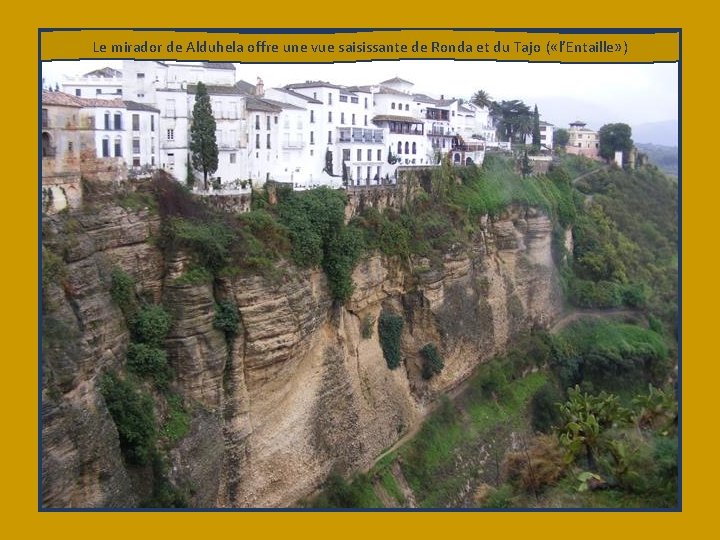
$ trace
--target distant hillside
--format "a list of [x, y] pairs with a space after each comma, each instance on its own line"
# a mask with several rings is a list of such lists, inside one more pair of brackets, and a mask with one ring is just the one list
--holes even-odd
[[678, 176], [678, 148], [675, 146], [667, 146], [652, 144], [635, 143], [640, 151], [648, 155], [650, 162], [655, 165], [668, 175]]
[[640, 124], [632, 126], [632, 138], [636, 143], [651, 144], [666, 146], [678, 146], [678, 124], [677, 120], [668, 120], [666, 121], [656, 122]]

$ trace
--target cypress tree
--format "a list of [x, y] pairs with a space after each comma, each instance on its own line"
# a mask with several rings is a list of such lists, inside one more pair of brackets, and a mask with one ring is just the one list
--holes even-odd
[[204, 189], [208, 189], [207, 177], [216, 171], [218, 166], [218, 148], [216, 138], [216, 122], [214, 118], [210, 101], [206, 86], [200, 81], [197, 86], [196, 98], [192, 116], [192, 122], [190, 130], [190, 147], [192, 164], [195, 169], [203, 171], [204, 183]]

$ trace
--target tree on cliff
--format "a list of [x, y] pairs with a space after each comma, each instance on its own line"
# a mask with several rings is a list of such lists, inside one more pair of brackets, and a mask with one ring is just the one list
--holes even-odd
[[599, 155], [605, 159], [610, 160], [614, 159], [616, 151], [628, 152], [633, 148], [632, 131], [629, 125], [622, 123], [615, 123], [613, 124], [607, 124], [601, 127], [599, 131]]
[[218, 150], [216, 138], [216, 122], [214, 118], [210, 101], [206, 86], [200, 81], [197, 86], [196, 98], [192, 116], [192, 122], [190, 130], [190, 148], [193, 167], [197, 170], [202, 170], [204, 179], [204, 187], [207, 191], [208, 186], [207, 177], [216, 171], [218, 166]]
[[535, 104], [533, 115], [532, 140], [532, 146], [537, 150], [539, 150], [541, 145], [540, 119], [538, 108]]
[[560, 129], [555, 130], [553, 136], [553, 145], [557, 148], [563, 148], [568, 144], [569, 140], [569, 134], [568, 130], [563, 128], [558, 128]]

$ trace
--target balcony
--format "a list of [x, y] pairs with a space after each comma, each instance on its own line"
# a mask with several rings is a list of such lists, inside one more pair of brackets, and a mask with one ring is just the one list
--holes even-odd
[[425, 118], [430, 120], [443, 121], [449, 121], [449, 111], [447, 110], [428, 108], [426, 112]]
[[355, 128], [338, 128], [338, 135], [337, 139], [338, 143], [361, 143], [380, 144], [384, 143], [383, 130], [377, 129]]

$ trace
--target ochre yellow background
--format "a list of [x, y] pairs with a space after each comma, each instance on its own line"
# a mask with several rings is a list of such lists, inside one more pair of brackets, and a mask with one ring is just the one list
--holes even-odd
[[[407, 29], [328, 33], [290, 33], [282, 34], [264, 33], [115, 30], [44, 31], [41, 38], [42, 60], [90, 58], [118, 58], [171, 60], [175, 59], [252, 62], [323, 62], [406, 59], [413, 58], [450, 58], [468, 60], [521, 60], [567, 62], [633, 62], [678, 61], [679, 39], [677, 33], [629, 34], [600, 33], [594, 34], [562, 34], [555, 32], [538, 33], [443, 30], [413, 30]], [[348, 45], [359, 44], [390, 45], [390, 52], [346, 52]], [[198, 42], [222, 45], [222, 51], [202, 52], [197, 45], [187, 46]], [[600, 40], [603, 51], [610, 45], [612, 52], [585, 52]], [[291, 46], [307, 47], [306, 52], [292, 52]], [[228, 44], [234, 47], [227, 53]], [[120, 50], [113, 52], [113, 44]]]
[[[2, 39], [4, 71], [2, 85], [3, 128], [2, 262], [0, 266], [2, 290], [2, 367], [0, 464], [2, 468], [2, 528], [5, 538], [82, 539], [191, 539], [212, 540], [296, 538], [325, 539], [508, 539], [567, 538], [613, 540], [629, 538], [688, 539], [712, 537], [717, 532], [718, 490], [716, 399], [718, 392], [718, 285], [717, 211], [718, 191], [714, 76], [716, 56], [714, 17], [691, 1], [665, 6], [656, 0], [616, 4], [539, 3], [522, 0], [490, 3], [392, 2], [383, 3], [311, 2], [194, 2], [109, 4], [79, 0], [46, 6], [39, 3], [13, 4], [28, 11], [11, 13], [7, 4]], [[37, 295], [38, 195], [37, 191], [38, 27], [120, 27], [193, 28], [226, 27], [307, 27], [402, 28], [472, 27], [477, 28], [682, 27], [683, 159], [682, 163], [683, 359], [683, 511], [678, 513], [381, 513], [38, 513]]]

